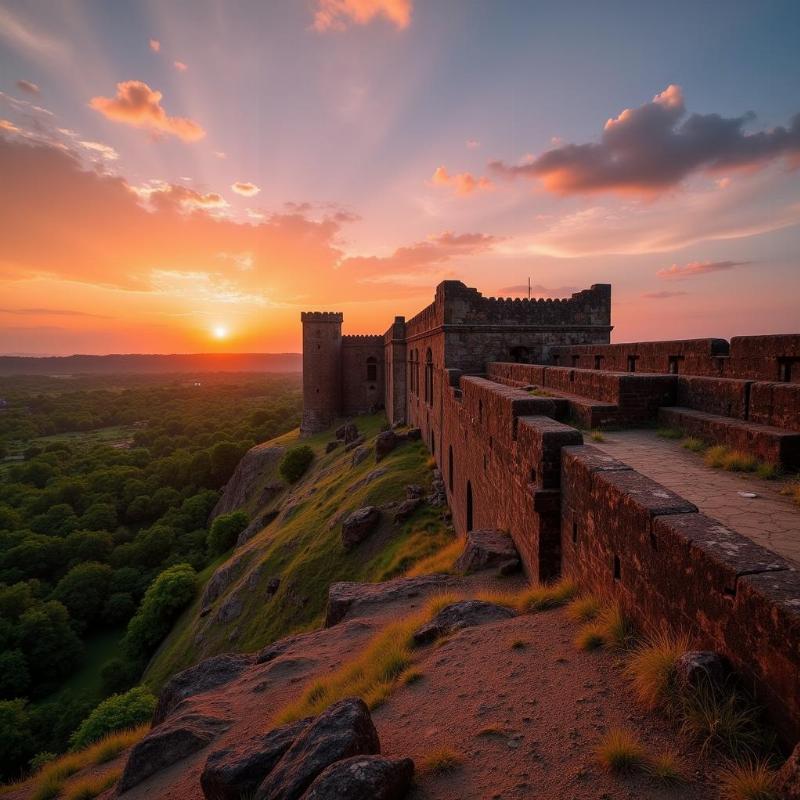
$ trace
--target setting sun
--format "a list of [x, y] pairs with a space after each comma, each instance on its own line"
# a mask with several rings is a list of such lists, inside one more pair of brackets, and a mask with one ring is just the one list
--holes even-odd
[[222, 340], [227, 338], [229, 334], [228, 328], [224, 325], [217, 325], [213, 327], [212, 332], [213, 337], [218, 340]]

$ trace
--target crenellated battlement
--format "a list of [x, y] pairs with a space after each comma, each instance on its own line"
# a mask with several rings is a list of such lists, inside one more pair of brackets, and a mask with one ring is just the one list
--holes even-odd
[[318, 322], [343, 323], [343, 312], [313, 311], [308, 312], [301, 312], [301, 322]]

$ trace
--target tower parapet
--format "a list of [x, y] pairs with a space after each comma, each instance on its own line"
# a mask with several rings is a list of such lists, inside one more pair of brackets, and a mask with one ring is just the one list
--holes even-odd
[[307, 436], [330, 427], [338, 416], [341, 406], [341, 361], [342, 339], [341, 330], [343, 318], [342, 312], [301, 312], [301, 319], [303, 330], [303, 412], [301, 434]]

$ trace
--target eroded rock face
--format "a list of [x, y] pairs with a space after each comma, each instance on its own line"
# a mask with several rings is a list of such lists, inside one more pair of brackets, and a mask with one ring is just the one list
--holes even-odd
[[420, 498], [415, 498], [402, 501], [395, 512], [394, 517], [395, 522], [404, 522], [412, 516], [422, 502]]
[[775, 784], [777, 795], [781, 800], [800, 800], [800, 743], [795, 748], [778, 773]]
[[370, 451], [368, 447], [361, 445], [356, 448], [353, 452], [352, 457], [352, 466], [357, 466], [363, 462], [369, 455]]
[[276, 765], [298, 736], [311, 723], [311, 718], [306, 718], [228, 747], [216, 750], [209, 755], [200, 778], [201, 787], [206, 800], [238, 800], [243, 796], [251, 796], [265, 777]]
[[504, 620], [514, 617], [515, 613], [510, 609], [488, 602], [476, 600], [467, 600], [451, 604], [442, 609], [431, 621], [418, 628], [413, 635], [414, 642], [418, 645], [427, 644], [443, 636], [449, 635], [461, 629]]
[[380, 752], [379, 738], [365, 703], [359, 698], [348, 698], [333, 705], [314, 720], [300, 733], [271, 772], [267, 775], [256, 792], [256, 800], [295, 800], [301, 797], [318, 776], [330, 765], [353, 756], [375, 754]]
[[401, 800], [409, 790], [414, 770], [414, 762], [409, 758], [393, 760], [378, 756], [356, 756], [338, 762], [325, 769], [315, 780], [303, 797], [303, 800], [384, 800]]
[[378, 434], [375, 440], [375, 449], [376, 461], [379, 461], [395, 449], [399, 442], [397, 434], [392, 429]]
[[342, 524], [341, 538], [344, 549], [351, 549], [367, 538], [377, 525], [380, 518], [380, 510], [374, 506], [367, 506], [353, 512], [345, 518]]
[[255, 656], [246, 654], [221, 654], [207, 659], [174, 675], [161, 691], [153, 720], [153, 726], [160, 725], [177, 707], [185, 699], [221, 686], [236, 679], [241, 673], [255, 662]]
[[202, 595], [200, 616], [203, 616], [209, 612], [213, 604], [243, 572], [250, 560], [250, 554], [244, 554], [233, 558], [220, 566], [214, 573], [206, 585]]
[[214, 519], [221, 514], [228, 513], [236, 510], [246, 504], [253, 496], [263, 475], [277, 466], [285, 451], [284, 447], [265, 444], [259, 444], [248, 450], [237, 466], [233, 475], [226, 485], [222, 495], [211, 513], [210, 520]]
[[697, 688], [701, 686], [716, 688], [722, 687], [730, 673], [730, 668], [724, 657], [714, 651], [688, 651], [680, 656], [676, 663], [676, 671], [678, 683], [685, 688]]
[[193, 713], [186, 713], [177, 716], [153, 728], [149, 734], [135, 745], [131, 751], [117, 787], [118, 794], [122, 794], [151, 776], [209, 745], [231, 725], [230, 721], [216, 717]]
[[467, 533], [465, 549], [454, 565], [459, 572], [467, 574], [481, 570], [499, 567], [509, 561], [515, 561], [519, 565], [519, 555], [510, 537], [503, 532], [492, 530], [475, 530]]

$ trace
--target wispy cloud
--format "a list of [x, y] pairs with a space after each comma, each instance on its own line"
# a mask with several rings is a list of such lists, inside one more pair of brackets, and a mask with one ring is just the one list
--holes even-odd
[[173, 135], [185, 141], [194, 141], [205, 137], [205, 130], [196, 122], [188, 118], [169, 116], [161, 105], [162, 93], [153, 89], [142, 81], [131, 80], [118, 83], [115, 98], [99, 97], [92, 98], [89, 105], [109, 119], [134, 126], [147, 129], [156, 134], [166, 134]]
[[32, 51], [41, 56], [58, 59], [65, 59], [69, 54], [69, 50], [65, 43], [38, 30], [27, 21], [4, 6], [0, 6], [0, 38], [4, 39], [12, 46], [23, 51]]
[[184, 72], [188, 70], [188, 65], [180, 60], [175, 60], [173, 63], [174, 67], [180, 72]]
[[149, 39], [149, 45], [150, 49], [154, 52], [160, 52], [161, 44], [159, 40], [155, 39]]
[[709, 273], [730, 270], [736, 267], [747, 265], [751, 262], [722, 261], [696, 261], [682, 265], [674, 264], [657, 272], [658, 277], [669, 280], [681, 280]]
[[659, 291], [655, 292], [642, 293], [641, 298], [650, 299], [660, 300], [689, 295], [689, 293], [685, 291]]
[[0, 308], [0, 314], [5, 314], [21, 316], [58, 316], [81, 317], [104, 319], [109, 319], [108, 315], [104, 315], [68, 309], [54, 308], [43, 308]]
[[252, 197], [256, 195], [261, 191], [259, 187], [253, 183], [238, 181], [231, 185], [231, 188], [235, 193], [245, 197]]
[[677, 185], [695, 172], [717, 173], [728, 170], [758, 167], [781, 157], [800, 158], [800, 112], [793, 117], [788, 128], [780, 126], [771, 130], [748, 134], [743, 129], [756, 118], [752, 111], [731, 119], [715, 114], [687, 114], [680, 86], [671, 85], [649, 102], [635, 109], [627, 109], [606, 122], [599, 143], [567, 144], [550, 150], [527, 163], [511, 166], [502, 161], [494, 161], [489, 165], [496, 174], [512, 178], [517, 176], [541, 180], [545, 188], [560, 194], [582, 194], [598, 192], [615, 192], [623, 194], [654, 195]]
[[458, 196], [467, 196], [476, 192], [488, 190], [492, 188], [492, 183], [487, 177], [477, 177], [468, 172], [452, 174], [443, 166], [438, 166], [431, 179], [431, 183], [435, 186], [451, 188]]
[[16, 81], [16, 85], [18, 89], [26, 93], [34, 95], [40, 95], [40, 87], [36, 84], [27, 80], [21, 79]]
[[411, 22], [412, 6], [411, 0], [317, 0], [313, 26], [318, 31], [341, 31], [354, 24], [365, 25], [377, 18], [384, 18], [399, 29], [406, 29]]

